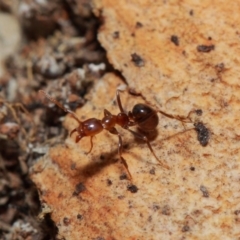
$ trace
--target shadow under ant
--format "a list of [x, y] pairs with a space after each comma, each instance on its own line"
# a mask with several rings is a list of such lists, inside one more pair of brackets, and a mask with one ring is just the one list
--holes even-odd
[[116, 149], [110, 152], [104, 152], [99, 156], [100, 155], [92, 156], [91, 159], [93, 160], [83, 167], [79, 168], [77, 171], [77, 175], [78, 175], [85, 180], [88, 178], [90, 178], [95, 175], [101, 172], [104, 168], [109, 166], [118, 162], [119, 160], [116, 156], [118, 153], [118, 149]]

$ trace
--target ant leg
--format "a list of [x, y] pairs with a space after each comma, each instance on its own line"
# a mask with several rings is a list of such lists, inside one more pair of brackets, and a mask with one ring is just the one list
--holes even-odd
[[125, 113], [124, 112], [121, 101], [120, 96], [120, 92], [119, 94], [120, 90], [118, 90], [116, 91], [116, 95], [118, 106], [119, 108], [121, 113]]
[[[190, 117], [190, 115], [189, 113], [187, 117], [175, 115], [169, 114], [159, 109], [158, 108], [156, 105], [154, 105], [147, 100], [145, 96], [141, 93], [140, 92], [136, 92], [133, 88], [131, 88], [128, 90], [129, 94], [130, 94], [137, 97], [141, 97], [145, 102], [151, 106], [153, 106], [156, 112], [158, 112], [167, 117], [173, 119], [175, 119], [182, 122], [183, 123], [192, 123], [192, 121]], [[190, 114], [192, 112], [191, 110]]]
[[171, 169], [170, 168], [168, 165], [166, 165], [160, 161], [158, 157], [156, 155], [152, 148], [152, 146], [151, 146], [149, 141], [147, 137], [144, 135], [131, 130], [132, 129], [126, 129], [129, 131], [135, 136], [140, 139], [145, 141], [147, 143], [148, 147], [149, 148], [151, 152], [159, 163], [160, 163], [161, 166], [167, 169]]
[[91, 136], [90, 139], [91, 146], [90, 149], [86, 154], [88, 154], [92, 151], [93, 145], [93, 140], [92, 142], [93, 136]]
[[132, 176], [130, 172], [126, 161], [122, 156], [122, 146], [123, 148], [122, 138], [118, 131], [117, 132], [116, 128], [113, 128], [108, 131], [112, 134], [117, 135], [118, 135], [119, 140], [118, 147], [118, 152], [120, 159], [122, 162], [124, 166], [127, 171], [130, 178], [131, 180], [132, 178]]
[[74, 132], [77, 132], [77, 128], [73, 129], [70, 133], [70, 138]]
[[77, 143], [86, 135], [82, 135], [79, 134], [76, 136], [75, 143]]
[[[94, 136], [91, 136], [90, 138], [90, 142], [91, 146], [89, 151], [85, 153], [88, 154], [92, 151], [93, 145], [93, 140], [92, 140]], [[85, 136], [79, 135], [77, 135], [76, 138], [75, 142], [77, 143]]]

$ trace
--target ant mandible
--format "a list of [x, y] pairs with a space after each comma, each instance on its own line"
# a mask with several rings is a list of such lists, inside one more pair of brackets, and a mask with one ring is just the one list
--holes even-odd
[[120, 112], [116, 115], [111, 114], [108, 110], [104, 109], [104, 117], [101, 119], [94, 118], [90, 118], [84, 121], [80, 121], [76, 114], [72, 111], [66, 108], [55, 99], [48, 94], [42, 90], [38, 91], [46, 96], [48, 99], [59, 107], [66, 112], [70, 113], [74, 119], [78, 122], [79, 126], [70, 132], [70, 136], [76, 132], [77, 134], [75, 141], [76, 143], [80, 141], [83, 137], [90, 137], [90, 141], [91, 145], [90, 149], [86, 154], [90, 153], [93, 147], [93, 142], [92, 140], [94, 136], [101, 132], [105, 129], [112, 134], [117, 135], [119, 140], [118, 147], [118, 152], [119, 156], [127, 171], [131, 179], [132, 177], [128, 167], [127, 163], [122, 156], [122, 151], [123, 147], [122, 138], [120, 134], [116, 129], [116, 125], [118, 125], [132, 133], [136, 137], [146, 142], [151, 152], [156, 159], [160, 164], [164, 168], [170, 169], [168, 165], [163, 164], [156, 155], [148, 139], [144, 134], [136, 132], [129, 128], [133, 126], [137, 126], [141, 130], [147, 132], [155, 130], [159, 122], [159, 119], [157, 113], [154, 109], [147, 105], [141, 103], [134, 105], [133, 109], [127, 113], [123, 109], [120, 97], [120, 90], [116, 90], [116, 96], [117, 102]]

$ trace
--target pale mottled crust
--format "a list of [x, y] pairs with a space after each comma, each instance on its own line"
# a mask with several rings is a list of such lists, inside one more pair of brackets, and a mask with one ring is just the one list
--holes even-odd
[[[125, 169], [118, 159], [117, 150], [117, 137], [104, 132], [95, 137], [92, 154], [85, 155], [89, 148], [89, 139], [84, 139], [78, 144], [74, 144], [74, 137], [67, 139], [65, 145], [54, 148], [33, 167], [32, 178], [41, 193], [41, 198], [52, 210], [52, 218], [59, 229], [59, 235], [68, 239], [135, 239], [228, 239], [236, 239], [240, 237], [240, 193], [239, 189], [240, 167], [240, 140], [240, 100], [240, 69], [239, 58], [240, 54], [238, 26], [240, 25], [240, 1], [229, 2], [221, 1], [202, 1], [198, 3], [193, 1], [174, 1], [170, 3], [165, 1], [130, 1], [94, 0], [95, 12], [102, 15], [104, 22], [99, 34], [99, 39], [108, 53], [108, 58], [115, 68], [121, 71], [129, 85], [144, 94], [148, 101], [169, 113], [186, 116], [192, 109], [202, 109], [202, 116], [191, 115], [193, 120], [201, 120], [210, 131], [209, 144], [205, 148], [198, 143], [196, 131], [191, 130], [168, 139], [165, 138], [184, 130], [183, 125], [178, 121], [161, 116], [156, 138], [151, 143], [158, 157], [172, 169], [167, 170], [159, 166], [145, 144], [135, 141], [133, 137], [123, 130], [124, 141], [127, 145], [123, 155], [127, 161], [133, 178], [132, 182], [126, 179], [121, 180]], [[79, 116], [102, 118], [104, 107], [114, 113], [119, 112], [114, 102], [116, 88], [122, 83], [116, 76], [109, 74], [97, 83], [89, 97], [90, 102], [76, 112]], [[135, 102], [143, 102], [140, 98], [129, 96], [125, 92], [122, 97], [126, 109], [131, 110]], [[69, 131], [77, 125], [73, 118], [68, 117], [64, 124]], [[186, 128], [191, 128], [194, 124], [186, 124]]]

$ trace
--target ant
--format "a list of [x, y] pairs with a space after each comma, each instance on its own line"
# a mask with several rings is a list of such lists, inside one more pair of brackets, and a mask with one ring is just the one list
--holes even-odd
[[[123, 109], [120, 97], [120, 90], [116, 90], [116, 96], [118, 107], [121, 112], [116, 115], [111, 114], [108, 110], [104, 109], [104, 117], [101, 119], [94, 118], [90, 118], [84, 121], [80, 121], [77, 115], [72, 111], [66, 108], [55, 99], [43, 90], [38, 91], [64, 111], [70, 113], [73, 118], [78, 122], [79, 126], [70, 132], [70, 136], [76, 132], [77, 134], [75, 141], [77, 143], [84, 137], [90, 137], [90, 150], [85, 154], [89, 154], [92, 150], [93, 146], [93, 137], [105, 129], [110, 133], [118, 136], [119, 141], [118, 144], [118, 152], [119, 156], [131, 179], [132, 177], [127, 164], [126, 160], [122, 157], [122, 153], [123, 145], [122, 138], [120, 134], [116, 128], [116, 124], [132, 133], [135, 137], [145, 141], [149, 149], [155, 158], [163, 168], [170, 169], [168, 165], [162, 163], [155, 153], [146, 135], [142, 133], [134, 132], [130, 127], [136, 126], [143, 132], [150, 132], [155, 131], [158, 124], [159, 123], [158, 112], [164, 115], [169, 118], [175, 119], [184, 123], [192, 123], [190, 116], [192, 112], [196, 113], [201, 110], [191, 110], [187, 117], [179, 116], [175, 116], [164, 112], [160, 110], [155, 110], [147, 104], [139, 103], [135, 105], [132, 110], [127, 113]], [[203, 132], [202, 127], [195, 123], [193, 128], [188, 129], [184, 131], [194, 129], [198, 132], [198, 139], [202, 146], [206, 146], [209, 138], [208, 136], [199, 136]], [[135, 96], [139, 96], [145, 100], [148, 103], [145, 97], [141, 93], [137, 93], [134, 89], [129, 89], [129, 93]], [[200, 141], [204, 140], [204, 144]], [[202, 140], [200, 139], [205, 138]]]
[[[134, 131], [129, 128], [133, 126], [137, 126], [141, 130], [145, 132], [154, 131], [159, 123], [159, 119], [156, 111], [152, 108], [146, 104], [140, 103], [134, 105], [133, 109], [127, 113], [123, 109], [120, 97], [120, 90], [116, 90], [116, 96], [118, 107], [120, 111], [117, 115], [111, 114], [108, 110], [104, 109], [104, 116], [102, 119], [90, 118], [84, 121], [80, 121], [76, 114], [72, 111], [66, 108], [55, 99], [45, 92], [46, 91], [41, 90], [39, 92], [60, 108], [66, 112], [70, 113], [73, 118], [78, 122], [79, 126], [70, 132], [70, 136], [76, 132], [77, 134], [75, 141], [77, 143], [84, 137], [90, 137], [90, 141], [91, 145], [90, 149], [86, 154], [90, 153], [93, 147], [93, 137], [105, 129], [110, 133], [118, 136], [119, 141], [118, 146], [118, 152], [119, 156], [127, 171], [131, 179], [132, 178], [126, 160], [122, 157], [122, 153], [123, 145], [122, 138], [119, 132], [117, 131], [116, 126], [117, 125], [129, 131], [136, 137], [146, 142], [149, 149], [155, 158], [161, 166], [167, 169], [170, 169], [169, 166], [162, 163], [156, 155], [147, 137], [143, 133], [139, 133]], [[173, 117], [172, 115], [164, 114], [169, 117]]]

